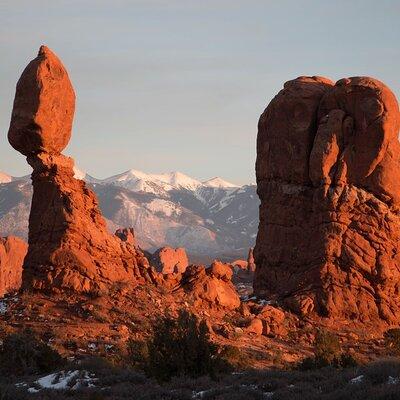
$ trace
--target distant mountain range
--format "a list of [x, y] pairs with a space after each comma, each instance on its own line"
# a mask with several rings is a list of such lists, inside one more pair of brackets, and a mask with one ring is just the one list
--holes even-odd
[[[179, 172], [160, 174], [149, 174], [133, 169], [105, 179], [97, 179], [75, 168], [75, 177], [86, 181], [97, 194], [102, 212], [107, 220], [110, 230], [114, 231], [120, 227], [133, 227], [139, 243], [144, 249], [151, 251], [163, 246], [183, 247], [196, 259], [202, 260], [216, 258], [228, 259], [246, 256], [249, 247], [254, 245], [258, 224], [258, 209], [259, 203], [255, 185], [245, 185], [240, 187], [217, 177], [201, 182]], [[29, 176], [15, 178], [0, 172], [0, 236], [16, 235], [27, 239], [29, 213], [32, 190]]]

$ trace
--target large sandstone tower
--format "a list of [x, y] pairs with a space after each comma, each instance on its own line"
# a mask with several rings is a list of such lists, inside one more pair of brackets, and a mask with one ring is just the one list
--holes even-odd
[[398, 104], [392, 92], [380, 80], [364, 77], [342, 79], [335, 84], [327, 79], [318, 77], [301, 77], [286, 83], [261, 116], [258, 128], [256, 173], [258, 194], [261, 200], [259, 230], [255, 249], [256, 271], [254, 286], [257, 295], [277, 298], [294, 310], [303, 314], [314, 313], [332, 318], [365, 322], [380, 319], [391, 323], [400, 321], [400, 145], [398, 139], [400, 119]]
[[61, 62], [51, 50], [42, 45], [37, 57], [29, 63], [18, 81], [8, 136], [10, 144], [25, 156], [32, 167], [33, 196], [29, 224], [29, 250], [24, 262], [23, 279], [23, 287], [45, 290], [72, 290], [79, 293], [89, 293], [93, 294], [106, 293], [112, 285], [121, 282], [133, 284], [150, 278], [151, 272], [146, 259], [140, 251], [107, 232], [105, 222], [99, 210], [97, 200], [93, 192], [87, 188], [83, 181], [75, 179], [73, 169], [74, 163], [72, 159], [60, 154], [70, 141], [75, 104], [75, 94], [67, 72]]

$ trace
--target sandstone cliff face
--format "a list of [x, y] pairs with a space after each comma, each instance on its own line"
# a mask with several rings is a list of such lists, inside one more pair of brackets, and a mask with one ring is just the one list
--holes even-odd
[[256, 270], [254, 288], [257, 295], [277, 297], [293, 310], [303, 314], [315, 313], [332, 318], [357, 320], [363, 322], [381, 320], [391, 323], [398, 322], [400, 307], [400, 218], [399, 214], [400, 194], [399, 168], [400, 154], [398, 135], [400, 119], [398, 105], [393, 93], [382, 83], [372, 78], [360, 77], [343, 79], [334, 84], [326, 78], [314, 77], [300, 77], [285, 84], [284, 88], [271, 102], [260, 118], [258, 135], [256, 168], [258, 193], [261, 200], [259, 229], [255, 251]]
[[22, 267], [25, 256], [27, 252], [27, 243], [16, 237], [11, 236], [4, 238], [0, 238], [0, 297], [8, 293], [19, 289], [21, 285], [22, 275]]
[[75, 95], [66, 70], [58, 58], [46, 47], [42, 46], [37, 57], [26, 68], [18, 82], [8, 137], [11, 145], [18, 151], [27, 156], [27, 161], [32, 167], [33, 196], [29, 224], [29, 249], [24, 263], [23, 280], [23, 287], [47, 290], [68, 289], [78, 292], [91, 293], [106, 293], [111, 285], [120, 282], [134, 283], [152, 279], [152, 272], [144, 255], [132, 246], [107, 232], [105, 222], [99, 210], [96, 197], [92, 191], [88, 189], [83, 181], [75, 179], [73, 169], [74, 163], [72, 159], [60, 154], [70, 140], [75, 101]]

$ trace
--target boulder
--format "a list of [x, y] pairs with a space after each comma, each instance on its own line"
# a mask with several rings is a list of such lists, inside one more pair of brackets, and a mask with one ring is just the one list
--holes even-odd
[[177, 273], [183, 273], [189, 265], [189, 261], [186, 252], [184, 248], [180, 248], [162, 247], [153, 254], [150, 259], [150, 263], [155, 267], [157, 271], [164, 274]]
[[326, 78], [316, 77], [300, 77], [285, 84], [260, 117], [258, 128], [256, 173], [257, 177], [257, 191], [261, 201], [259, 229], [254, 253], [256, 266], [254, 286], [256, 295], [281, 299], [285, 306], [302, 315], [316, 315], [346, 321], [400, 323], [400, 300], [397, 295], [400, 289], [400, 182], [399, 178], [400, 146], [398, 139], [400, 116], [397, 101], [390, 89], [378, 80], [366, 77], [356, 77], [340, 80], [335, 84]]
[[208, 271], [210, 275], [227, 282], [231, 281], [231, 280], [233, 276], [233, 271], [230, 265], [215, 260], [211, 265]]
[[22, 240], [16, 237], [10, 236], [5, 238], [0, 238], [0, 297], [10, 292], [18, 290], [20, 288], [22, 279], [22, 270], [23, 262], [27, 252], [27, 244]]
[[262, 335], [264, 331], [263, 322], [262, 320], [258, 318], [253, 318], [255, 319], [250, 320], [250, 322], [246, 328], [245, 327], [245, 332], [254, 334], [258, 336]]
[[211, 307], [218, 306], [230, 309], [237, 309], [240, 305], [240, 299], [232, 282], [228, 280], [226, 274], [214, 274], [211, 267], [207, 268], [200, 266], [191, 265], [186, 270], [184, 274], [182, 275], [181, 286], [185, 291], [187, 295], [192, 297], [196, 306], [201, 307], [205, 305]]
[[111, 286], [122, 282], [131, 284], [153, 280], [153, 272], [142, 253], [108, 232], [105, 221], [100, 212], [96, 196], [83, 181], [74, 178], [74, 163], [72, 159], [60, 154], [70, 140], [75, 103], [75, 95], [66, 70], [56, 55], [48, 47], [42, 46], [37, 57], [29, 64], [18, 81], [8, 136], [10, 144], [25, 156], [33, 169], [32, 175], [33, 195], [29, 223], [29, 248], [24, 263], [23, 278], [23, 287], [27, 289], [52, 290], [69, 290], [80, 293], [98, 294], [107, 292]]

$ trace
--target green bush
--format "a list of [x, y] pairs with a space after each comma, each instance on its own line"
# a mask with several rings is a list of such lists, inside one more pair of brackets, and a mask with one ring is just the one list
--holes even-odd
[[149, 355], [148, 344], [144, 341], [130, 339], [127, 344], [127, 349], [128, 361], [131, 366], [137, 369], [141, 369], [142, 370], [146, 369], [149, 359]]
[[225, 372], [231, 371], [235, 368], [241, 369], [245, 369], [249, 367], [250, 361], [249, 357], [240, 349], [234, 346], [227, 345], [222, 347], [219, 353], [220, 365], [220, 370], [227, 371]]
[[38, 339], [30, 332], [10, 334], [4, 339], [2, 348], [0, 352], [0, 371], [5, 375], [22, 375], [34, 373], [40, 373], [52, 371], [62, 365], [63, 361], [59, 353], [54, 350], [46, 344]]
[[317, 332], [314, 343], [314, 352], [315, 358], [323, 361], [330, 365], [340, 358], [341, 352], [341, 348], [339, 338], [335, 334], [322, 330]]
[[343, 353], [341, 347], [339, 339], [336, 335], [330, 332], [321, 330], [317, 332], [314, 343], [314, 356], [306, 358], [298, 365], [301, 370], [308, 370], [332, 366], [330, 367], [342, 368], [353, 367], [357, 365], [357, 363], [353, 356], [347, 353]]
[[166, 317], [160, 320], [153, 328], [154, 334], [152, 338], [148, 343], [148, 355], [147, 364], [145, 370], [148, 375], [154, 377], [159, 381], [168, 381], [174, 376], [183, 376], [196, 377], [206, 375], [215, 376], [217, 372], [221, 369], [222, 361], [218, 354], [218, 347], [210, 341], [208, 329], [204, 321], [199, 322], [195, 316], [186, 311], [180, 311], [177, 318]]

